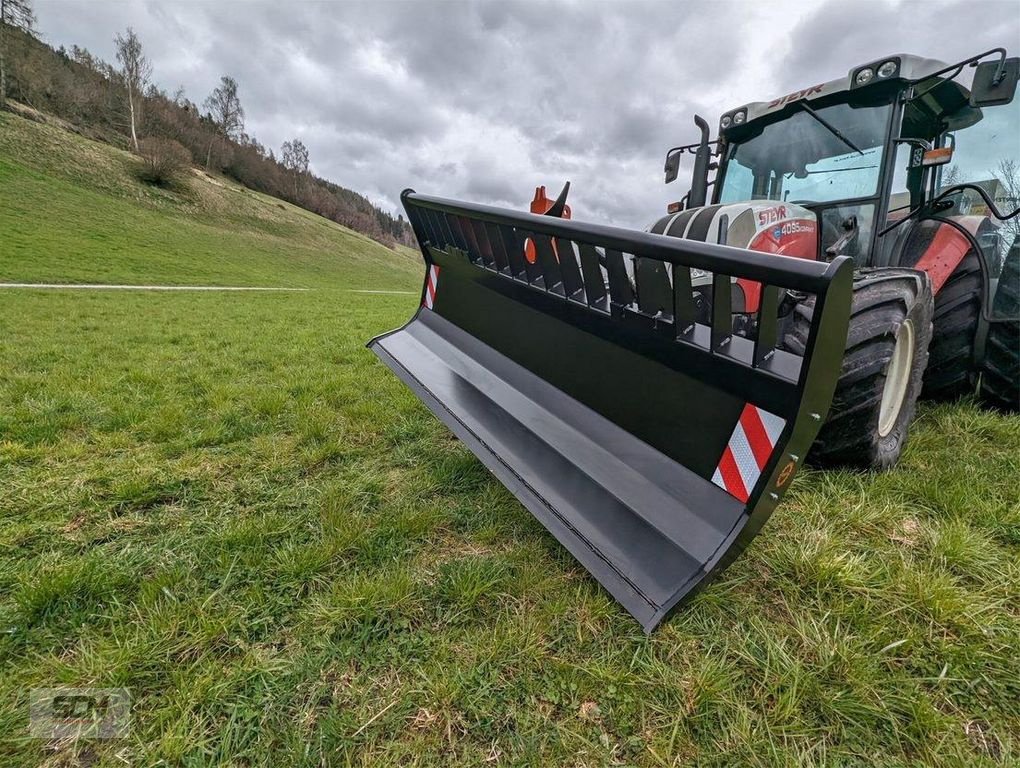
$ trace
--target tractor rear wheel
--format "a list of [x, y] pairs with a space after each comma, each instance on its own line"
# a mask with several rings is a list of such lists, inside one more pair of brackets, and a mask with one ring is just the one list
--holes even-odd
[[936, 399], [951, 399], [974, 391], [973, 380], [973, 348], [980, 318], [984, 280], [977, 252], [971, 248], [934, 298], [933, 333], [928, 363], [924, 376], [922, 397]]
[[[811, 463], [824, 466], [839, 465], [885, 470], [895, 464], [904, 446], [922, 384], [932, 333], [933, 300], [927, 275], [913, 270], [888, 268], [861, 270], [855, 274], [851, 315], [842, 367], [828, 418], [809, 454]], [[783, 345], [793, 351], [802, 351], [806, 345], [814, 303], [813, 297], [797, 305]]]
[[1020, 239], [1009, 250], [1002, 268], [992, 306], [992, 317], [1009, 319], [991, 323], [986, 341], [981, 373], [980, 395], [985, 402], [994, 407], [1007, 411], [1020, 411], [1020, 318], [1020, 272]]

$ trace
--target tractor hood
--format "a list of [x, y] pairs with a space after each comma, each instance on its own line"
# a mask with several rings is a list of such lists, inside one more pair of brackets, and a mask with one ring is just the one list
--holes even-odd
[[798, 205], [767, 200], [752, 200], [687, 209], [661, 218], [647, 230], [652, 233], [705, 242], [717, 243], [761, 252], [812, 259], [817, 259], [817, 217], [811, 210]]
[[[649, 228], [650, 233], [731, 246], [759, 252], [810, 260], [818, 260], [818, 228], [816, 215], [810, 210], [798, 205], [767, 200], [753, 200], [693, 208], [663, 217]], [[733, 312], [756, 312], [760, 307], [761, 285], [756, 281], [737, 278], [733, 296]], [[694, 286], [711, 286], [712, 275], [705, 273], [692, 276]]]

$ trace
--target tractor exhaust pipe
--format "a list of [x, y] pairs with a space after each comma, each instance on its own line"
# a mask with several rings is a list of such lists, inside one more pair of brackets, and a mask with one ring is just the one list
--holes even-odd
[[687, 208], [692, 208], [704, 206], [707, 200], [708, 175], [711, 152], [709, 148], [709, 140], [710, 130], [707, 121], [699, 115], [695, 115], [694, 120], [701, 132], [700, 144], [696, 152], [692, 175], [692, 182], [688, 197]]

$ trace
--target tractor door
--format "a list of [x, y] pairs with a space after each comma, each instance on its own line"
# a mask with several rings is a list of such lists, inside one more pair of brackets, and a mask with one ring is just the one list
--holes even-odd
[[[976, 380], [985, 398], [1006, 409], [1020, 406], [1020, 165], [1020, 100], [1001, 98], [999, 103], [974, 105], [971, 82], [980, 69], [966, 67], [953, 79], [916, 85], [914, 97], [904, 106], [901, 138], [929, 140], [948, 162], [939, 166], [908, 168], [908, 155], [919, 150], [910, 143], [900, 144], [890, 192], [888, 223], [876, 251], [876, 263], [920, 269], [928, 274], [935, 294], [934, 333], [925, 380], [925, 396], [949, 398], [973, 391]], [[891, 229], [900, 217], [924, 204], [922, 215]]]
[[948, 193], [946, 199], [954, 205], [940, 216], [944, 222], [969, 238], [981, 261], [983, 274], [982, 320], [975, 335], [974, 357], [980, 393], [987, 402], [1007, 410], [1020, 409], [1020, 214], [1020, 100], [1014, 98], [1009, 104], [982, 107], [983, 119], [955, 129], [950, 125], [940, 138], [940, 146], [953, 148], [953, 160], [933, 175], [931, 185], [935, 197]]
[[[952, 226], [955, 235], [943, 234], [944, 241], [960, 237], [978, 252], [985, 276], [988, 319], [993, 317], [993, 295], [997, 280], [1020, 233], [1020, 216], [1010, 216], [1020, 203], [1020, 99], [997, 105], [976, 107], [968, 103], [975, 69], [967, 66], [953, 80], [918, 84], [915, 88], [920, 95], [904, 105], [899, 135], [904, 142], [898, 145], [893, 168], [886, 224], [894, 223], [924, 202], [945, 196], [940, 209], [927, 211], [914, 230], [927, 219]], [[903, 247], [907, 225], [879, 242], [875, 262], [881, 265], [913, 266], [915, 255]], [[934, 147], [949, 150], [949, 163], [930, 167], [909, 167], [910, 154], [918, 150], [909, 140], [930, 141]]]
[[960, 184], [974, 185], [960, 188], [947, 197], [954, 205], [944, 216], [961, 224], [975, 239], [988, 271], [989, 319], [1016, 319], [1016, 306], [1012, 308], [1012, 315], [1002, 315], [1010, 309], [994, 299], [994, 290], [1011, 253], [1016, 253], [1020, 236], [1020, 216], [1007, 217], [1020, 206], [1020, 100], [1015, 99], [1009, 104], [982, 108], [982, 120], [956, 130], [948, 129], [939, 136], [939, 146], [952, 149], [952, 162], [937, 169], [931, 184], [935, 197]]

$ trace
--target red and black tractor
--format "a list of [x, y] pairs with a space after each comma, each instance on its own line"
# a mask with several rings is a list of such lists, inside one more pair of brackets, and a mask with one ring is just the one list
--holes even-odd
[[[1020, 160], [1020, 103], [1012, 102], [1018, 62], [997, 49], [953, 65], [909, 55], [895, 55], [855, 68], [847, 76], [769, 101], [746, 104], [721, 116], [718, 139], [710, 142], [707, 123], [696, 117], [703, 136], [698, 144], [670, 149], [666, 159], [666, 183], [675, 179], [683, 152], [695, 154], [691, 192], [650, 230], [659, 234], [722, 243], [752, 250], [814, 260], [846, 255], [855, 263], [852, 311], [842, 368], [829, 415], [811, 452], [815, 461], [882, 468], [893, 465], [901, 452], [918, 395], [945, 400], [976, 391], [991, 406], [1011, 411], [1020, 407]], [[787, 293], [781, 331], [783, 348], [802, 349], [813, 301]], [[755, 283], [738, 280], [733, 295], [736, 332], [752, 330], [759, 299]]]
[[665, 181], [676, 179], [683, 154], [694, 155], [691, 190], [646, 232], [571, 220], [565, 191], [553, 202], [540, 187], [528, 213], [403, 191], [402, 200], [426, 262], [420, 307], [407, 325], [373, 339], [369, 346], [648, 631], [743, 551], [774, 510], [810, 451], [815, 461], [887, 469], [900, 455], [919, 394], [947, 399], [974, 392], [993, 406], [1014, 411], [1020, 403], [1020, 232], [1017, 88], [1020, 60], [998, 49], [952, 65], [899, 54], [853, 68], [848, 75], [768, 102], [750, 103], [722, 115], [714, 142], [703, 119], [701, 142], [668, 151]]

